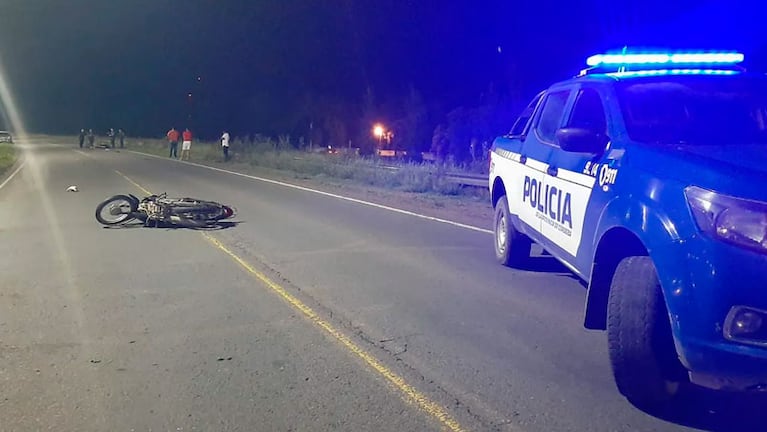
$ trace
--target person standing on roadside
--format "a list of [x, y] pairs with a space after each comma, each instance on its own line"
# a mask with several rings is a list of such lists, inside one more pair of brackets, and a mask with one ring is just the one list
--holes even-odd
[[95, 148], [95, 135], [92, 129], [89, 129], [87, 134], [87, 138], [89, 146], [91, 149]]
[[181, 160], [184, 160], [186, 154], [186, 160], [189, 160], [190, 156], [190, 151], [192, 143], [192, 132], [187, 127], [182, 134], [182, 141]]
[[111, 148], [115, 148], [115, 140], [116, 136], [115, 131], [113, 128], [110, 128], [107, 133], [107, 134], [110, 139], [110, 144]]
[[78, 140], [79, 138], [79, 147], [82, 148], [83, 148], [84, 143], [86, 135], [86, 132], [84, 128], [82, 128], [79, 133]]
[[220, 141], [221, 139], [221, 144], [224, 157], [224, 161], [227, 162], [229, 159], [229, 155], [230, 137], [229, 133], [225, 130], [222, 135]]
[[126, 135], [124, 130], [120, 128], [117, 133], [119, 139], [120, 147], [120, 148], [124, 148], [124, 142]]
[[178, 158], [178, 148], [179, 132], [175, 128], [171, 128], [167, 133], [166, 136], [169, 143], [170, 149], [169, 157], [174, 158]]

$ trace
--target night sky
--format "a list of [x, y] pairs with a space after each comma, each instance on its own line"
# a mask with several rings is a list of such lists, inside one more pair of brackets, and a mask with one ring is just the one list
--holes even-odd
[[359, 129], [370, 127], [361, 120], [366, 111], [384, 122], [403, 116], [403, 103], [412, 88], [421, 94], [434, 123], [453, 108], [478, 104], [479, 96], [493, 83], [523, 103], [552, 81], [569, 77], [585, 66], [587, 55], [626, 45], [682, 46], [744, 50], [751, 67], [767, 70], [767, 5], [754, 1], [654, 0], [624, 2], [603, 0], [559, 1], [275, 0], [0, 0], [0, 62], [30, 132], [73, 133], [85, 126], [100, 132], [110, 127], [124, 127], [131, 135], [160, 136], [170, 127], [189, 127], [210, 138], [226, 128], [237, 134], [260, 133], [268, 135], [304, 133], [314, 112], [332, 112], [343, 121], [351, 137]]

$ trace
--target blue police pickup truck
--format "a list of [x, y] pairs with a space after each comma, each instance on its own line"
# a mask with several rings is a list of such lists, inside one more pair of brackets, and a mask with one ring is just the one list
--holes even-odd
[[494, 239], [496, 258], [504, 265], [524, 268], [534, 241], [578, 275], [586, 286], [585, 328], [606, 330], [611, 367], [618, 389], [633, 404], [650, 408], [671, 400], [685, 382], [722, 390], [759, 391], [767, 388], [767, 75], [747, 73], [740, 65], [744, 55], [732, 52], [665, 53], [623, 52], [590, 56], [587, 69], [574, 78], [554, 84], [536, 96], [517, 120], [509, 134], [495, 139], [491, 152], [489, 184], [494, 210]]

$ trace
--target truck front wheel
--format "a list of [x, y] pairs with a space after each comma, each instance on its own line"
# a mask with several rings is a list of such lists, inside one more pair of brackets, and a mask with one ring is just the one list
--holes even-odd
[[686, 380], [683, 367], [679, 361], [674, 345], [669, 317], [654, 264], [649, 256], [634, 256], [625, 258], [619, 263], [612, 280], [609, 295], [607, 323], [607, 331], [609, 355], [615, 381], [620, 392], [635, 406], [647, 409], [657, 408], [674, 398], [680, 389], [680, 384]]

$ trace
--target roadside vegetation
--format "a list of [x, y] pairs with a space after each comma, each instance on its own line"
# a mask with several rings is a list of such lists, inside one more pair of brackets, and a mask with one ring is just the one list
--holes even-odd
[[11, 144], [0, 144], [0, 176], [6, 173], [6, 171], [12, 167], [16, 160], [16, 147]]
[[[455, 176], [465, 176], [486, 173], [487, 161], [466, 165], [402, 162], [347, 154], [341, 148], [337, 153], [300, 151], [293, 148], [285, 137], [279, 140], [258, 137], [250, 140], [234, 140], [230, 149], [231, 161], [240, 170], [244, 167], [257, 167], [283, 171], [303, 179], [321, 178], [347, 181], [363, 185], [408, 192], [483, 199], [488, 193], [486, 188], [463, 185], [455, 180]], [[198, 142], [193, 143], [190, 160], [197, 163], [217, 165], [224, 162], [219, 143]], [[167, 141], [156, 139], [133, 139], [128, 144], [128, 149], [167, 157], [169, 153]]]

